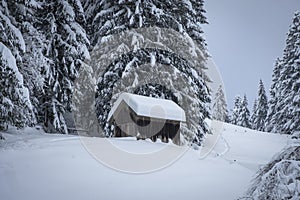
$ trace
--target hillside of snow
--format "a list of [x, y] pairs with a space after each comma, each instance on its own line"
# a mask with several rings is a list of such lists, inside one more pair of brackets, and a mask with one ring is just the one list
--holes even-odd
[[[211, 130], [216, 134], [207, 136], [207, 141], [202, 150], [205, 154], [198, 150], [189, 149], [174, 163], [154, 172], [134, 174], [121, 172], [105, 165], [96, 159], [83, 144], [79, 136], [48, 134], [34, 128], [27, 128], [23, 130], [18, 130], [11, 128], [3, 134], [5, 140], [0, 141], [0, 199], [11, 200], [20, 199], [24, 200], [41, 199], [45, 200], [62, 199], [80, 200], [86, 199], [187, 199], [232, 200], [242, 196], [249, 186], [257, 171], [271, 160], [273, 156], [285, 147], [291, 140], [285, 135], [258, 132], [232, 125], [219, 123], [215, 125], [211, 122]], [[159, 142], [153, 143], [147, 140], [139, 141], [133, 138], [112, 138], [107, 140], [122, 150], [133, 153], [150, 154], [168, 146], [172, 149], [185, 148]], [[100, 146], [107, 139], [90, 137], [86, 139], [101, 150], [107, 152], [106, 146]], [[134, 165], [141, 165], [141, 163], [130, 163]], [[207, 145], [210, 141], [214, 145]], [[214, 146], [212, 150], [207, 146]]]

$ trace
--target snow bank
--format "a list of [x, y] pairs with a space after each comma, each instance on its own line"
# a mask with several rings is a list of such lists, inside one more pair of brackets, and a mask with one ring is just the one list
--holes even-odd
[[[272, 156], [282, 148], [289, 141], [286, 137], [276, 134], [270, 134], [258, 132], [249, 132], [238, 127], [224, 124], [220, 140], [212, 152], [205, 159], [199, 159], [199, 151], [189, 150], [178, 160], [171, 165], [155, 172], [137, 175], [119, 172], [103, 165], [95, 160], [83, 145], [79, 136], [46, 134], [40, 130], [32, 129], [18, 130], [11, 128], [2, 135], [7, 139], [0, 142], [0, 189], [1, 199], [18, 199], [29, 200], [36, 199], [53, 200], [68, 199], [77, 200], [88, 199], [92, 200], [109, 199], [188, 199], [231, 200], [241, 196], [248, 187], [250, 181], [258, 168], [271, 160]], [[169, 144], [163, 143], [153, 143], [149, 140], [143, 141], [137, 141], [130, 138], [110, 138], [112, 143], [125, 151], [136, 153], [147, 153], [157, 151]], [[105, 138], [90, 138], [90, 141], [96, 145], [100, 143]], [[108, 152], [106, 148], [102, 147], [103, 152]]]

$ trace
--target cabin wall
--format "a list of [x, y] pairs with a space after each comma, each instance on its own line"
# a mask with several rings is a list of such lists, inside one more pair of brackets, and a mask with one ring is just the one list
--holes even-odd
[[114, 132], [114, 137], [121, 137], [134, 136], [138, 139], [144, 139], [149, 138], [153, 141], [155, 141], [159, 138], [164, 142], [168, 142], [171, 138], [174, 144], [180, 145], [180, 122], [167, 120], [155, 119], [147, 117], [137, 116], [136, 113], [125, 104], [121, 104], [115, 113], [113, 123], [115, 127]]

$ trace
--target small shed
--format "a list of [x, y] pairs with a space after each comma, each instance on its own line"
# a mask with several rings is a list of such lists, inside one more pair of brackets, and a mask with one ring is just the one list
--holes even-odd
[[114, 136], [119, 137], [134, 136], [138, 139], [144, 139], [149, 138], [153, 141], [156, 141], [158, 137], [164, 142], [168, 142], [169, 138], [176, 144], [180, 145], [180, 123], [186, 121], [186, 116], [184, 111], [181, 107], [171, 100], [161, 99], [133, 94], [127, 93], [122, 93], [114, 104], [108, 116], [108, 120], [110, 124], [114, 126]]

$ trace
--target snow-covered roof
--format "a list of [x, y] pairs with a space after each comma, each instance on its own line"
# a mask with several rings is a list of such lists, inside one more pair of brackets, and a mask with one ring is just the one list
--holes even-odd
[[173, 101], [169, 100], [143, 96], [134, 94], [126, 93], [122, 93], [114, 104], [108, 115], [108, 119], [109, 121], [121, 103], [124, 102], [138, 115], [148, 117], [160, 119], [163, 119], [186, 122], [186, 118], [185, 111]]

